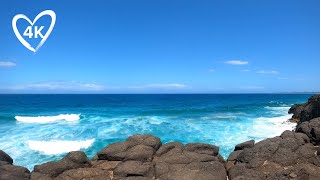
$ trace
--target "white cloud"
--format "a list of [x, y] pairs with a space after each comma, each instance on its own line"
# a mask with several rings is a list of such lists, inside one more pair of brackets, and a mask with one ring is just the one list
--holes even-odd
[[237, 60], [232, 60], [228, 61], [225, 61], [226, 64], [235, 65], [246, 65], [250, 62], [247, 61]]
[[242, 70], [242, 72], [249, 72], [251, 70]]
[[277, 79], [282, 80], [286, 80], [290, 78], [285, 77], [280, 77]]
[[279, 74], [279, 72], [274, 70], [258, 70], [260, 71], [256, 71], [256, 73], [261, 74]]
[[187, 86], [183, 84], [171, 83], [173, 84], [150, 84], [138, 86], [132, 86], [128, 88], [141, 89], [179, 89], [186, 88]]
[[215, 72], [215, 69], [209, 69], [209, 72]]
[[12, 67], [16, 66], [16, 63], [8, 61], [0, 61], [0, 67]]
[[9, 87], [8, 88], [8, 89], [13, 90], [46, 90], [53, 91], [51, 90], [58, 91], [100, 91], [105, 90], [105, 87], [102, 85], [94, 83], [86, 83], [74, 81], [46, 81], [48, 82], [29, 83], [31, 84], [16, 85]]
[[262, 86], [244, 86], [239, 88], [244, 89], [251, 89], [249, 90], [256, 89], [264, 89], [264, 87]]

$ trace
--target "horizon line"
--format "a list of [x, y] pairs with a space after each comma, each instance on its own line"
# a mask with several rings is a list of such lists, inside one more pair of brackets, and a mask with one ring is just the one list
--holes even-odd
[[201, 94], [205, 95], [207, 94], [208, 95], [213, 94], [211, 95], [228, 94], [320, 94], [320, 92], [244, 92], [220, 93], [203, 93], [200, 92], [196, 93], [0, 93], [0, 95], [201, 95]]

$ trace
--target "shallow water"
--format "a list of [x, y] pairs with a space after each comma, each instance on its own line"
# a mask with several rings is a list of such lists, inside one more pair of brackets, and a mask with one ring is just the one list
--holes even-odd
[[34, 165], [61, 158], [69, 151], [82, 149], [90, 157], [110, 143], [124, 140], [129, 136], [135, 134], [152, 134], [161, 138], [163, 142], [178, 141], [183, 143], [196, 142], [210, 143], [220, 147], [220, 153], [226, 158], [236, 144], [247, 140], [254, 139], [258, 141], [268, 137], [279, 135], [285, 130], [294, 128], [295, 124], [286, 122], [291, 116], [286, 113], [292, 104], [305, 102], [311, 95], [257, 94], [220, 94], [218, 95], [0, 95], [0, 148], [6, 152], [14, 159], [14, 163], [28, 168], [32, 170]]

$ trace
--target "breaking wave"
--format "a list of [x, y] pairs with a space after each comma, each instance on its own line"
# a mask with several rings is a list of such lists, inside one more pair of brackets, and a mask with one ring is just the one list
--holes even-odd
[[37, 141], [29, 140], [28, 143], [29, 148], [33, 150], [38, 151], [44, 154], [49, 155], [53, 155], [70, 152], [71, 151], [76, 151], [82, 149], [86, 149], [88, 148], [94, 143], [95, 139], [88, 139], [90, 140], [76, 141]]
[[80, 119], [80, 114], [58, 114], [60, 115], [52, 116], [34, 116], [36, 117], [29, 116], [15, 116], [15, 119], [20, 122], [27, 123], [50, 123], [58, 121], [77, 121]]

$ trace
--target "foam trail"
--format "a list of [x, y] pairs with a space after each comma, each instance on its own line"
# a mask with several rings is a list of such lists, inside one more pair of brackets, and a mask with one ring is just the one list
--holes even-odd
[[33, 117], [29, 116], [15, 116], [15, 119], [20, 122], [27, 123], [49, 123], [63, 120], [68, 121], [78, 121], [80, 118], [80, 114], [58, 114], [60, 115], [52, 116], [37, 116]]
[[70, 152], [71, 151], [76, 151], [82, 149], [86, 149], [88, 148], [94, 143], [95, 139], [88, 139], [90, 140], [78, 141], [37, 141], [29, 140], [28, 143], [29, 148], [33, 150], [38, 151], [44, 154], [49, 155], [53, 155]]

